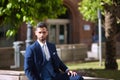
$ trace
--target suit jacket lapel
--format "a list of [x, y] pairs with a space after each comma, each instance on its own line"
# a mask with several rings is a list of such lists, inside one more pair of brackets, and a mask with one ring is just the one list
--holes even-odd
[[40, 45], [37, 40], [35, 43], [36, 44], [36, 48], [39, 53], [42, 53], [42, 50]]
[[51, 57], [53, 56], [51, 56], [53, 52], [50, 44], [47, 42], [47, 46]]
[[36, 52], [37, 58], [39, 56], [41, 58], [38, 58], [44, 60], [42, 61], [44, 64], [45, 58], [44, 59], [42, 49], [39, 43], [38, 42], [38, 41], [35, 42], [36, 48]]

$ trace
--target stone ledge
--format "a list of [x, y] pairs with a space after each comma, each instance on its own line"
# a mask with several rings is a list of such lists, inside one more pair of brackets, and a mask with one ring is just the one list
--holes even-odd
[[0, 75], [15, 75], [13, 76], [25, 75], [24, 72], [25, 71], [19, 71], [7, 70], [0, 70]]
[[24, 73], [24, 71], [20, 71], [6, 70], [0, 70], [0, 80], [28, 80]]
[[[6, 70], [0, 70], [0, 80], [28, 80], [26, 76], [25, 75], [24, 71], [20, 71]], [[114, 80], [112, 79], [107, 79], [103, 78], [91, 77], [83, 76], [84, 80]]]
[[83, 76], [84, 80], [115, 80], [113, 79], [107, 79], [103, 78], [91, 77]]

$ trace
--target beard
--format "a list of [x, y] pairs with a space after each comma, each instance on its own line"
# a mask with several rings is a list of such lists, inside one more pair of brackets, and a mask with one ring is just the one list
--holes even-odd
[[45, 42], [46, 40], [46, 38], [40, 38], [39, 41], [41, 42]]

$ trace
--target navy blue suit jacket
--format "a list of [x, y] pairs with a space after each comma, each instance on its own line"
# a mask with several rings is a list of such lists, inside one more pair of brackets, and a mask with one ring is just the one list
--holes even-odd
[[[41, 80], [41, 70], [44, 64], [44, 62], [42, 50], [40, 44], [39, 45], [38, 41], [35, 41], [33, 44], [28, 47], [27, 47], [25, 55], [24, 64], [24, 68], [26, 76], [30, 79], [28, 80]], [[57, 73], [61, 72], [58, 70], [61, 70], [65, 72], [65, 71], [67, 68], [65, 64], [60, 60], [57, 54], [56, 48], [54, 44], [47, 42], [47, 44], [50, 54], [52, 62], [54, 69], [55, 72]]]

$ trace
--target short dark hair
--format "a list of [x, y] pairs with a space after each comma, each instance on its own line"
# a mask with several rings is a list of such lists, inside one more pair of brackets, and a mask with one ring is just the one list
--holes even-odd
[[39, 22], [36, 27], [37, 28], [43, 28], [43, 27], [47, 28], [47, 24], [44, 22]]

